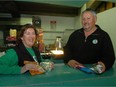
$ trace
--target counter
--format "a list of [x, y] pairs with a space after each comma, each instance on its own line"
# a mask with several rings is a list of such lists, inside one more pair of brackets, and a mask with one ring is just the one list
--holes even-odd
[[116, 86], [116, 64], [114, 64], [113, 68], [106, 72], [100, 75], [92, 74], [87, 74], [78, 70], [77, 70], [73, 68], [71, 68], [63, 63], [55, 63], [55, 66], [54, 70], [51, 71], [44, 74], [32, 76], [28, 73], [27, 73], [20, 75], [0, 75], [0, 86], [39, 86], [37, 87], [42, 86]]

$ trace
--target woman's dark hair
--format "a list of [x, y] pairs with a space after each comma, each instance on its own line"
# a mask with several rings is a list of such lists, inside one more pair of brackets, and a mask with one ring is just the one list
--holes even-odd
[[29, 28], [33, 28], [35, 32], [36, 36], [38, 33], [35, 27], [31, 24], [26, 24], [24, 25], [23, 25], [21, 29], [18, 33], [17, 40], [17, 42], [20, 42], [21, 41], [21, 37], [23, 37], [25, 31]]

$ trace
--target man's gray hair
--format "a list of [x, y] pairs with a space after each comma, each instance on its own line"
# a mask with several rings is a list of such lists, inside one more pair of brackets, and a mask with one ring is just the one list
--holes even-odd
[[83, 14], [84, 13], [89, 11], [90, 12], [95, 16], [97, 16], [96, 12], [92, 9], [90, 8], [87, 9], [82, 12], [82, 16]]

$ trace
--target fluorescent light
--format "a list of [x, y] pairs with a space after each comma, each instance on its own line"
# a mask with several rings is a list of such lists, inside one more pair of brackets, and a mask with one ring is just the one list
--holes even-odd
[[59, 55], [64, 54], [63, 50], [51, 50], [52, 53], [56, 55]]

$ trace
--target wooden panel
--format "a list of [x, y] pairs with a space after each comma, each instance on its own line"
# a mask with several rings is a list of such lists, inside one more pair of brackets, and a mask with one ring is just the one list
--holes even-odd
[[111, 2], [110, 2], [106, 4], [106, 9], [109, 9], [113, 7], [113, 3]]

